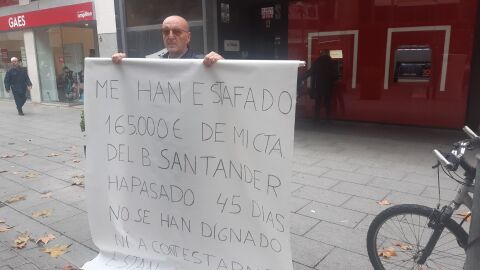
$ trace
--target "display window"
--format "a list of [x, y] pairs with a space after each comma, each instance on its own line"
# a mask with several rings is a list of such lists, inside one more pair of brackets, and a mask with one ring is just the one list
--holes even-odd
[[94, 38], [94, 30], [89, 27], [67, 26], [54, 26], [56, 27], [43, 28], [35, 30], [37, 57], [41, 90], [42, 101], [49, 102], [78, 103], [82, 103], [84, 91], [83, 87], [84, 73], [84, 58], [95, 56], [96, 52]]

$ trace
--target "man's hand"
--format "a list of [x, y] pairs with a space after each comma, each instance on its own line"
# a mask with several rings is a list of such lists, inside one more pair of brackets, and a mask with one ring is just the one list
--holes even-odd
[[112, 55], [112, 62], [116, 64], [120, 64], [121, 63], [123, 58], [126, 58], [126, 54], [124, 53], [116, 53]]
[[216, 63], [218, 60], [225, 59], [222, 56], [217, 53], [213, 51], [209, 52], [204, 58], [203, 63], [205, 66], [209, 67]]

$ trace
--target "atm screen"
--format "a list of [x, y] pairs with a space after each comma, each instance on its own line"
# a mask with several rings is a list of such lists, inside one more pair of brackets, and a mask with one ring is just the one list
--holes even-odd
[[431, 62], [397, 62], [396, 65], [394, 77], [394, 82], [426, 82], [430, 81], [431, 75]]

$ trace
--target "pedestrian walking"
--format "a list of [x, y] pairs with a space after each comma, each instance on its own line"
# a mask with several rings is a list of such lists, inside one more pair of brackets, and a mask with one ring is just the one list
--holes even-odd
[[6, 91], [8, 92], [11, 90], [16, 104], [17, 110], [19, 115], [24, 115], [22, 108], [25, 103], [27, 99], [27, 88], [30, 92], [32, 85], [30, 79], [27, 72], [24, 68], [20, 66], [18, 59], [15, 57], [11, 57], [11, 65], [12, 65], [11, 69], [7, 71], [4, 81]]

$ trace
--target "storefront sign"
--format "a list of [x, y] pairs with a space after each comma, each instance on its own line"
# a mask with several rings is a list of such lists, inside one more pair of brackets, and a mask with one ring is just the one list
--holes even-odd
[[93, 6], [91, 2], [85, 3], [74, 5], [64, 6], [56, 8], [47, 9], [30, 12], [19, 14], [14, 14], [7, 16], [0, 17], [0, 31], [5, 31], [29, 28], [39, 27], [43, 26], [77, 22], [82, 21], [89, 21], [94, 20], [93, 11]]
[[87, 58], [85, 77], [85, 113], [88, 155], [86, 173], [86, 198], [93, 241], [99, 249], [99, 255], [81, 268], [87, 270], [147, 269], [230, 270], [292, 270], [289, 225], [289, 207], [291, 168], [292, 161], [298, 61], [246, 61], [224, 60], [207, 69], [200, 60], [146, 59], [125, 59], [121, 66], [113, 64], [110, 59]]
[[19, 3], [19, 1], [17, 0], [0, 0], [0, 7], [2, 7], [14, 5], [18, 5]]
[[224, 51], [235, 52], [239, 52], [240, 50], [240, 41], [238, 40], [224, 40]]

